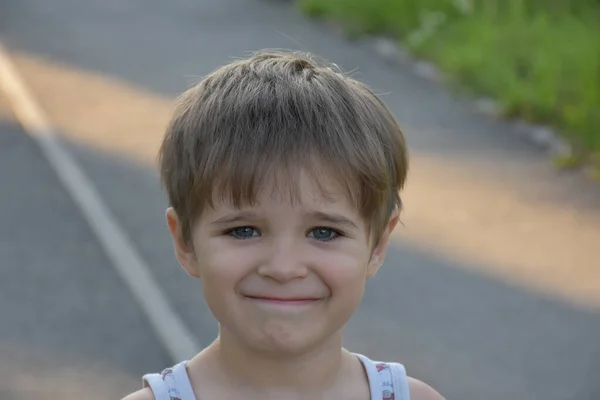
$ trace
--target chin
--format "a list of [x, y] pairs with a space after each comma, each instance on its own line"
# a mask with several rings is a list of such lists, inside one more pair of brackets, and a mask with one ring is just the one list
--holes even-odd
[[312, 332], [307, 332], [303, 329], [294, 329], [283, 326], [274, 325], [265, 327], [258, 332], [256, 336], [246, 338], [246, 343], [256, 351], [273, 356], [282, 357], [296, 357], [301, 356], [324, 346], [326, 342], [331, 340], [332, 336], [330, 332], [314, 332], [316, 327], [312, 326]]

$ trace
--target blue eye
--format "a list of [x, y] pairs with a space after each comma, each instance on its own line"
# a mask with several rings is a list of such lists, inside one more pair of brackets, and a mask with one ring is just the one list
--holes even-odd
[[255, 228], [246, 226], [247, 227], [241, 227], [235, 228], [228, 232], [231, 236], [237, 239], [244, 239], [253, 238], [251, 237], [259, 236], [258, 232]]
[[317, 240], [324, 241], [329, 241], [334, 239], [341, 235], [336, 231], [332, 229], [323, 227], [319, 227], [314, 229], [309, 233], [309, 237], [311, 237]]

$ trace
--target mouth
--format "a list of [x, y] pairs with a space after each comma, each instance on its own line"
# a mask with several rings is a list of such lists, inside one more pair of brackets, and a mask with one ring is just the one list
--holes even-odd
[[284, 297], [258, 296], [243, 296], [247, 299], [251, 301], [267, 304], [282, 305], [293, 306], [306, 305], [315, 303], [321, 300], [320, 298], [306, 297], [282, 298]]

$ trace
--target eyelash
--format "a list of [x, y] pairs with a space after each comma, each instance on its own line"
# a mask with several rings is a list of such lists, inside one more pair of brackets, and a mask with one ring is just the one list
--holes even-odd
[[[312, 228], [309, 232], [313, 232], [316, 230], [327, 230], [332, 232], [333, 234], [331, 238], [323, 239], [314, 239], [321, 242], [329, 242], [337, 239], [343, 235], [340, 231], [329, 227], [317, 226], [319, 227]], [[237, 240], [248, 240], [257, 236], [253, 236], [243, 237], [235, 236], [234, 233], [236, 230], [247, 229], [252, 229], [258, 232], [258, 230], [251, 226], [241, 226], [226, 230], [225, 234]]]

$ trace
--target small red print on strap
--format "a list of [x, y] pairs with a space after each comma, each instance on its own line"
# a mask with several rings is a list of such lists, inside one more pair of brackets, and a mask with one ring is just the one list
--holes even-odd
[[164, 381], [167, 375], [171, 374], [174, 371], [170, 368], [166, 369], [161, 373], [161, 376], [163, 380]]
[[378, 372], [380, 372], [387, 368], [387, 365], [383, 363], [378, 363], [380, 364], [376, 364], [376, 368]]

